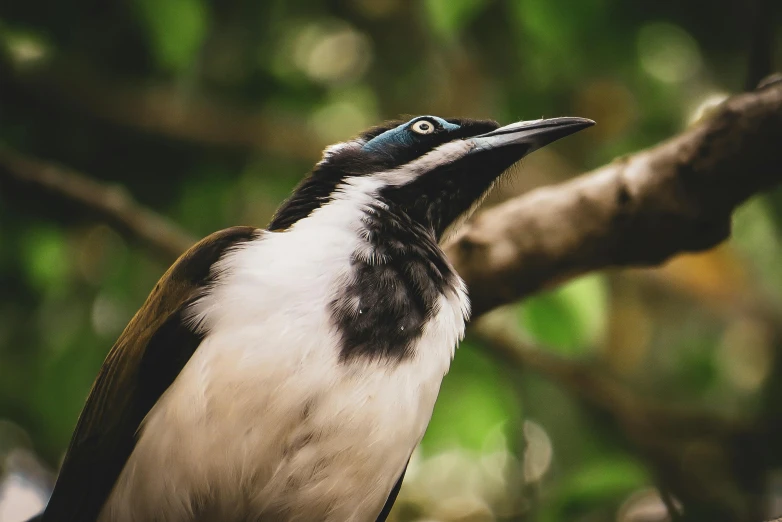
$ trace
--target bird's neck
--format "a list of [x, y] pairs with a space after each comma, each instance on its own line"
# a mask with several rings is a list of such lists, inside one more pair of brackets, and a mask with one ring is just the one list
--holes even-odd
[[455, 318], [453, 336], [455, 341], [461, 334], [469, 306], [463, 283], [450, 264], [431, 231], [411, 219], [400, 209], [371, 192], [348, 187], [345, 192], [293, 227], [294, 234], [301, 227], [317, 226], [321, 235], [342, 236], [347, 229], [354, 238], [345, 244], [349, 250], [345, 278], [338, 287], [330, 306], [330, 313], [342, 339], [340, 355], [342, 360], [367, 359], [401, 362], [414, 356], [419, 342], [425, 334], [430, 323], [436, 321], [441, 312]]

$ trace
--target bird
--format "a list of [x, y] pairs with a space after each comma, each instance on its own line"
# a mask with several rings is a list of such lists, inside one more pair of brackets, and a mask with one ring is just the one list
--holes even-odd
[[467, 287], [442, 250], [442, 240], [523, 157], [542, 146], [595, 124], [591, 119], [568, 117], [523, 121], [500, 127], [495, 121], [422, 116], [382, 124], [325, 149], [321, 159], [278, 209], [266, 229], [240, 225], [215, 232], [191, 247], [166, 271], [108, 353], [83, 407], [46, 510], [34, 520], [49, 522], [380, 522], [385, 521], [400, 489], [409, 460], [427, 428], [441, 386], [471, 313]]

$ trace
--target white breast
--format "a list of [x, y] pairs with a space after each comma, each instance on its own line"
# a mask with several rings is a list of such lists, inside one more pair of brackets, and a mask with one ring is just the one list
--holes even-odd
[[147, 416], [137, 444], [102, 513], [101, 520], [118, 522], [164, 520], [171, 522], [191, 520], [195, 509], [203, 520], [311, 521], [373, 522], [427, 426], [441, 382], [463, 330], [467, 299], [462, 287], [442, 296], [438, 314], [428, 322], [411, 358], [400, 362], [339, 362], [339, 344], [328, 313], [328, 304], [350, 268], [350, 254], [363, 246], [354, 226], [362, 214], [354, 196], [328, 204], [284, 233], [269, 233], [226, 256], [217, 269], [224, 271], [212, 292], [193, 307], [193, 318], [207, 335], [179, 376]]

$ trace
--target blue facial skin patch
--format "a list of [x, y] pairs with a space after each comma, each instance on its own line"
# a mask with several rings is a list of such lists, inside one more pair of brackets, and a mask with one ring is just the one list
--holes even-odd
[[390, 130], [386, 131], [367, 142], [361, 149], [365, 151], [372, 151], [381, 150], [390, 144], [411, 145], [418, 139], [425, 136], [416, 133], [410, 129], [411, 124], [423, 119], [436, 122], [441, 128], [451, 131], [461, 128], [460, 126], [449, 122], [441, 118], [434, 116], [419, 116]]

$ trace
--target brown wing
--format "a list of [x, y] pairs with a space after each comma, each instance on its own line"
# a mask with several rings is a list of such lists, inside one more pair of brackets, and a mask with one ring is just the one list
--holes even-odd
[[91, 522], [96, 520], [136, 442], [136, 433], [143, 419], [164, 391], [169, 387], [201, 342], [203, 336], [192, 331], [183, 321], [183, 314], [188, 304], [198, 297], [211, 278], [211, 266], [231, 247], [257, 237], [258, 230], [251, 227], [235, 227], [212, 234], [195, 245], [179, 258], [160, 280], [144, 304], [130, 322], [104, 361], [79, 419], [50, 501], [43, 516], [43, 522]]

